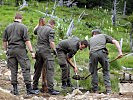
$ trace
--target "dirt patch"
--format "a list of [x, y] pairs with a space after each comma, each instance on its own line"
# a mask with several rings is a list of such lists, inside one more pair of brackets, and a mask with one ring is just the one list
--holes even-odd
[[81, 91], [75, 91], [74, 93], [74, 91], [70, 94], [71, 93], [65, 94], [67, 96], [61, 95], [50, 95], [46, 93], [41, 93], [38, 95], [33, 95], [27, 96], [26, 93], [25, 86], [23, 81], [23, 77], [22, 76], [21, 71], [19, 71], [18, 76], [18, 81], [19, 85], [18, 83], [19, 94], [20, 94], [19, 96], [15, 96], [10, 93], [10, 92], [12, 89], [12, 87], [10, 81], [11, 77], [10, 79], [10, 71], [6, 66], [6, 64], [2, 64], [2, 66], [0, 66], [0, 100], [133, 100], [133, 93], [131, 93], [120, 95], [117, 93], [108, 95], [101, 93], [102, 94], [90, 93], [89, 91], [84, 93], [79, 92]]
[[3, 92], [1, 89], [0, 91], [0, 100], [19, 100], [18, 97], [15, 96], [9, 93]]

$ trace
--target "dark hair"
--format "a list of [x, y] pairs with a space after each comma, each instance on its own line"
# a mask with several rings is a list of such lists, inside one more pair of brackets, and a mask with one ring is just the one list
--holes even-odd
[[47, 22], [49, 22], [49, 24], [53, 25], [54, 24], [55, 25], [56, 24], [54, 19], [51, 19]]
[[42, 18], [39, 18], [39, 22], [40, 22], [45, 19], [43, 18], [45, 17], [40, 17]]
[[39, 26], [45, 25], [44, 17], [41, 17], [39, 20]]
[[96, 35], [97, 34], [101, 34], [101, 33], [100, 29], [93, 29], [95, 30], [91, 30], [93, 31], [91, 32], [93, 36], [95, 32]]
[[82, 40], [81, 43], [82, 46], [84, 44], [86, 48], [88, 45], [89, 45], [87, 40]]
[[16, 13], [15, 18], [16, 19], [22, 19], [22, 15], [20, 13]]

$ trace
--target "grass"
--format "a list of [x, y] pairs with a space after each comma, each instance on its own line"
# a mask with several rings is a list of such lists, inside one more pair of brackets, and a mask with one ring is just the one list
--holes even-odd
[[[67, 29], [70, 23], [72, 18], [74, 19], [74, 23], [75, 27], [72, 33], [74, 35], [80, 37], [80, 39], [84, 39], [86, 36], [91, 37], [91, 30], [95, 28], [99, 28], [106, 34], [110, 35], [119, 41], [122, 37], [123, 39], [123, 52], [130, 52], [129, 42], [129, 38], [130, 26], [123, 27], [123, 26], [118, 25], [115, 27], [112, 26], [111, 17], [110, 11], [107, 9], [98, 8], [90, 9], [79, 8], [75, 7], [71, 8], [65, 7], [57, 7], [55, 11], [56, 16], [62, 19], [63, 20], [59, 20], [55, 19], [57, 22], [55, 30], [56, 30], [55, 39], [57, 45], [60, 40], [61, 39], [66, 38], [65, 35], [67, 31]], [[39, 3], [33, 0], [33, 1], [29, 3], [29, 7], [22, 10], [23, 11], [18, 11], [18, 7], [14, 7], [13, 1], [10, 5], [6, 5], [0, 6], [0, 16], [1, 14], [0, 21], [0, 36], [2, 37], [3, 32], [6, 26], [13, 21], [13, 18], [16, 12], [19, 12], [23, 14], [23, 23], [28, 27], [29, 31], [29, 35], [34, 48], [35, 49], [37, 37], [33, 34], [33, 30], [37, 23], [38, 23], [38, 19], [44, 15], [36, 11], [37, 10], [44, 12], [46, 8], [47, 2], [43, 2]], [[118, 79], [119, 75], [118, 75], [113, 71], [116, 70], [121, 70], [121, 66], [132, 67], [133, 63], [133, 58], [132, 56], [127, 58], [125, 57], [119, 60], [112, 63], [111, 64], [110, 69], [111, 67], [111, 72], [113, 75], [113, 77], [111, 77], [111, 80], [113, 91], [118, 92]], [[79, 71], [79, 72], [82, 76], [86, 76], [89, 72], [88, 68], [89, 56], [89, 51], [90, 50], [86, 49], [82, 51], [78, 51], [76, 55], [75, 54], [77, 66], [83, 69], [83, 71]], [[55, 62], [55, 78], [57, 85], [57, 86], [61, 84], [61, 79], [60, 81], [61, 74], [61, 70], [59, 66], [56, 57]], [[115, 46], [108, 43], [107, 47], [109, 51], [109, 57], [110, 59], [114, 59], [117, 55], [117, 50]], [[80, 81], [80, 86], [89, 89], [91, 88], [91, 84], [90, 79], [91, 81], [90, 77], [89, 79], [84, 81]], [[100, 72], [99, 77], [99, 87], [100, 91], [101, 91], [105, 90], [103, 82], [102, 75]], [[48, 5], [48, 13], [51, 14], [52, 12], [52, 8], [54, 4], [53, 2], [49, 2]], [[82, 11], [83, 13], [84, 9], [86, 14], [80, 22], [77, 21], [79, 16]], [[122, 24], [128, 22], [122, 19], [120, 19], [116, 22]], [[6, 59], [5, 54], [4, 54], [0, 56], [0, 59]], [[34, 62], [36, 61], [31, 59], [32, 69], [33, 71]], [[51, 18], [45, 16], [47, 22]], [[72, 80], [72, 84], [76, 85], [76, 81]], [[72, 68], [71, 69], [71, 76], [74, 75]], [[0, 43], [2, 46], [2, 38], [0, 38]], [[12, 2], [7, 0], [6, 2]]]

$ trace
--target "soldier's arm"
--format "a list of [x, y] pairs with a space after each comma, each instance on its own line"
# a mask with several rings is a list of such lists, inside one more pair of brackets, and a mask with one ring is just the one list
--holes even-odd
[[9, 42], [3, 41], [3, 45], [4, 51], [7, 51], [7, 47], [8, 43]]
[[50, 41], [50, 46], [54, 51], [55, 49], [55, 43], [52, 41]]
[[50, 31], [49, 38], [50, 46], [54, 51], [55, 53], [56, 51], [55, 47], [57, 46], [55, 46], [54, 37], [55, 31], [53, 29], [51, 30]]
[[4, 51], [7, 51], [8, 41], [7, 28], [6, 28], [3, 35], [3, 47]]
[[75, 66], [71, 59], [72, 58], [67, 58], [68, 63], [73, 67], [75, 73], [79, 72], [78, 71], [77, 67]]
[[31, 53], [33, 52], [32, 46], [30, 41], [26, 41], [25, 44], [26, 44], [28, 48]]
[[122, 57], [123, 54], [119, 43], [117, 40], [113, 39], [112, 41], [113, 45], [114, 43], [118, 51], [119, 52], [118, 57]]
[[30, 41], [26, 41], [25, 43], [27, 46], [32, 56], [32, 58], [35, 58], [35, 53], [33, 51], [32, 46]]
[[39, 25], [36, 25], [35, 29], [34, 27], [34, 34], [37, 35], [37, 29]]

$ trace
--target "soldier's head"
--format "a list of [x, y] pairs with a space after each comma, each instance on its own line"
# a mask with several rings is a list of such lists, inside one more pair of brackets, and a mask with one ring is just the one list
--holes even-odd
[[100, 29], [95, 29], [91, 31], [93, 37], [93, 35], [101, 34], [101, 33]]
[[54, 28], [55, 24], [56, 24], [54, 19], [50, 19], [48, 22], [51, 27]]
[[43, 18], [42, 16], [39, 20], [39, 26], [44, 26], [46, 24], [44, 16]]
[[86, 40], [82, 40], [81, 42], [80, 40], [79, 49], [82, 50], [83, 50], [83, 49], [88, 47], [88, 41]]
[[15, 17], [14, 18], [15, 21], [17, 21], [21, 22], [23, 17], [22, 16], [20, 13], [16, 13]]

